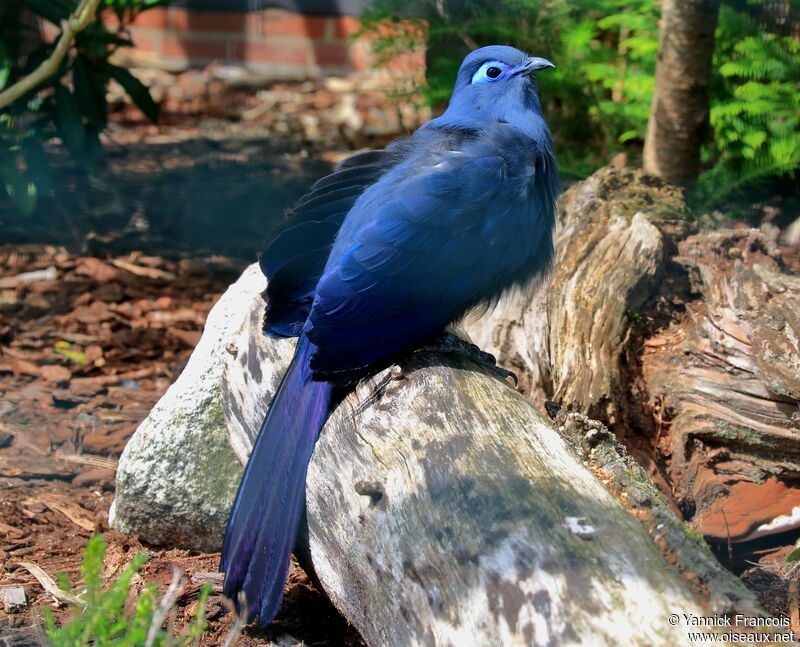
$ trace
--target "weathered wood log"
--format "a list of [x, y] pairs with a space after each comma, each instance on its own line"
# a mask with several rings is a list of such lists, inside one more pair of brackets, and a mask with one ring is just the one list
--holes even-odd
[[[592, 644], [675, 645], [686, 641], [686, 626], [667, 623], [669, 612], [702, 615], [731, 611], [756, 612], [752, 597], [733, 576], [719, 566], [701, 541], [693, 540], [648, 487], [623, 482], [629, 473], [646, 486], [647, 478], [630, 463], [615, 466], [607, 458], [620, 452], [590, 453], [621, 500], [634, 501], [632, 517], [536, 410], [508, 384], [472, 361], [448, 354], [418, 353], [402, 364], [402, 378], [390, 369], [363, 383], [339, 405], [324, 429], [310, 466], [307, 491], [309, 544], [313, 568], [328, 595], [371, 645], [479, 645]], [[137, 432], [121, 460], [112, 524], [156, 543], [176, 543], [209, 549], [218, 546], [225, 519], [215, 512], [231, 504], [231, 482], [239, 473], [219, 436], [227, 434], [243, 459], [291, 351], [293, 342], [269, 340], [260, 334], [264, 280], [254, 265], [212, 310], [204, 337], [182, 375]]]
[[470, 335], [481, 347], [497, 355], [501, 364], [519, 371], [529, 399], [539, 406], [547, 398], [607, 423], [672, 496], [694, 528], [712, 539], [737, 542], [800, 525], [800, 492], [796, 479], [800, 471], [800, 363], [797, 277], [781, 262], [777, 248], [758, 231], [744, 230], [698, 234], [696, 225], [681, 219], [688, 215], [679, 191], [633, 169], [606, 168], [569, 190], [564, 197], [557, 230], [557, 260], [548, 289], [528, 299], [505, 300], [491, 315], [491, 321], [466, 326]]
[[[460, 646], [560, 645], [675, 645], [687, 642], [686, 625], [666, 622], [670, 612], [704, 615], [756, 607], [740, 582], [719, 566], [702, 541], [690, 540], [663, 503], [660, 512], [669, 523], [652, 524], [653, 538], [571, 451], [549, 422], [507, 384], [481, 367], [463, 358], [421, 353], [401, 363], [402, 379], [387, 370], [361, 384], [334, 413], [320, 437], [310, 466], [307, 487], [308, 526], [313, 567], [328, 596], [370, 645], [456, 645]], [[657, 540], [682, 558], [670, 564], [655, 544]], [[657, 504], [637, 489], [638, 500], [652, 510]], [[646, 483], [648, 477], [640, 469], [634, 478]], [[623, 470], [631, 473], [632, 461]]]
[[476, 344], [497, 356], [501, 365], [519, 371], [523, 390], [536, 405], [548, 398], [612, 424], [624, 417], [628, 399], [621, 366], [630, 339], [631, 321], [661, 282], [668, 259], [678, 241], [696, 228], [684, 219], [689, 215], [679, 190], [633, 169], [606, 167], [569, 190], [562, 199], [555, 236], [556, 260], [546, 288], [525, 298], [513, 293], [502, 301], [488, 316], [465, 324], [466, 331]]

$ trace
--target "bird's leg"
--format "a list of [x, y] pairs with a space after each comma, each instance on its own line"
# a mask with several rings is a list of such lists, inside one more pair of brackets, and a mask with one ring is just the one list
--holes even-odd
[[514, 381], [514, 385], [518, 385], [518, 377], [514, 372], [503, 368], [497, 365], [495, 356], [482, 350], [477, 346], [449, 332], [444, 332], [434, 338], [427, 344], [419, 348], [414, 352], [440, 352], [456, 354], [472, 360], [481, 365], [486, 367], [504, 380], [510, 376]]

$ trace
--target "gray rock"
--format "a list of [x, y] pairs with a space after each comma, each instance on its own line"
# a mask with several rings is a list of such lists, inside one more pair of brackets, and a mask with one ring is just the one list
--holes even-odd
[[[118, 467], [116, 496], [110, 512], [110, 526], [122, 532], [139, 535], [146, 542], [214, 551], [220, 548], [228, 515], [242, 472], [241, 463], [250, 451], [246, 439], [254, 437], [280, 377], [291, 356], [293, 341], [267, 341], [256, 331], [263, 306], [260, 295], [265, 287], [265, 280], [257, 266], [253, 264], [225, 293], [209, 314], [203, 335], [183, 372], [137, 429], [123, 453]], [[228, 436], [230, 428], [238, 431], [233, 451]], [[250, 370], [233, 370], [236, 362], [250, 364]]]

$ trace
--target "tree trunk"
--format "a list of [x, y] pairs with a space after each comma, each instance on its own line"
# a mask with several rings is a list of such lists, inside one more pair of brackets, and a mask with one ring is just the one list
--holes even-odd
[[506, 300], [495, 309], [489, 321], [473, 322], [466, 330], [478, 345], [497, 356], [500, 364], [518, 371], [528, 399], [539, 405], [549, 399], [607, 423], [678, 505], [693, 528], [715, 542], [735, 543], [799, 527], [800, 421], [800, 281], [783, 262], [778, 248], [760, 232], [746, 229], [698, 233], [696, 225], [674, 217], [686, 215], [677, 190], [637, 170], [605, 168], [565, 194], [557, 228], [557, 259], [548, 287], [528, 300]]
[[674, 184], [684, 186], [694, 182], [699, 172], [700, 150], [707, 124], [708, 112], [708, 89], [718, 11], [720, 0], [664, 0], [660, 25], [659, 50], [656, 67], [656, 84], [644, 149], [644, 169]]

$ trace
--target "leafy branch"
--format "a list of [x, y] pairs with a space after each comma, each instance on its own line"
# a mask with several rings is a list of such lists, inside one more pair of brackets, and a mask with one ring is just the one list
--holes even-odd
[[43, 82], [57, 73], [58, 69], [72, 44], [77, 34], [90, 24], [97, 10], [100, 0], [82, 0], [78, 6], [68, 19], [62, 23], [62, 33], [51, 55], [40, 64], [34, 71], [20, 79], [10, 87], [0, 92], [0, 109], [4, 108], [34, 89]]

